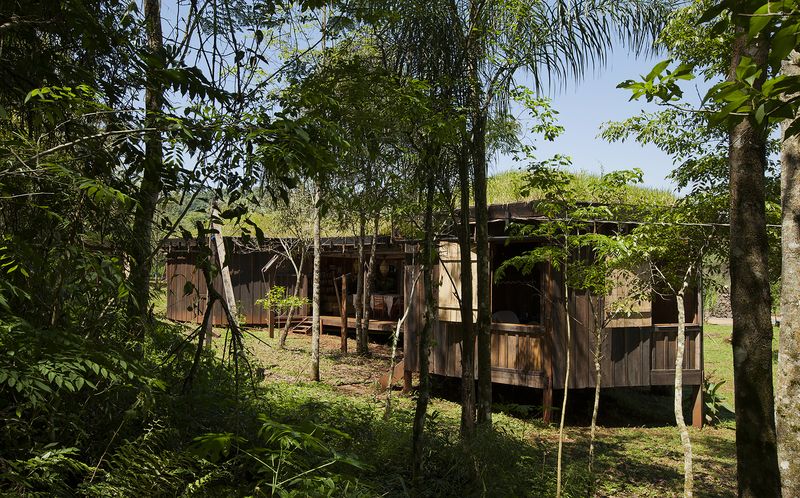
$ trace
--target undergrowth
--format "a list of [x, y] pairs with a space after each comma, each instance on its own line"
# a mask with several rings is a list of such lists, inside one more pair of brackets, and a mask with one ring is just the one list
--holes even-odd
[[[184, 337], [185, 329], [161, 323], [150, 332], [143, 359], [77, 340], [68, 366], [59, 366], [58, 374], [21, 379], [35, 391], [18, 390], [6, 380], [0, 389], [4, 422], [2, 452], [0, 456], [0, 493], [24, 496], [402, 496], [538, 496], [552, 493], [552, 456], [520, 426], [506, 425], [495, 431], [479, 434], [467, 448], [457, 434], [458, 420], [451, 415], [432, 411], [427, 421], [425, 465], [417, 482], [410, 475], [411, 406], [406, 402], [385, 420], [380, 405], [365, 398], [345, 397], [324, 384], [254, 383], [242, 376], [236, 396], [234, 369], [209, 352], [205, 353], [191, 392], [179, 392], [191, 360], [189, 353], [164, 364], [165, 353]], [[12, 365], [19, 371], [38, 371], [65, 352], [45, 352], [34, 333], [28, 340], [30, 357]], [[575, 474], [567, 473], [576, 490], [585, 488], [576, 461]], [[19, 336], [12, 336], [16, 344], [23, 345]], [[75, 389], [63, 387], [68, 380]], [[105, 365], [95, 370], [89, 364]]]

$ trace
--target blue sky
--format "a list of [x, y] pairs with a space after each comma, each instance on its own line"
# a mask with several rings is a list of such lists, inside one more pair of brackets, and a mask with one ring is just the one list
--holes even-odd
[[[609, 143], [597, 137], [601, 124], [606, 121], [621, 120], [637, 114], [643, 109], [653, 111], [659, 108], [654, 104], [647, 104], [644, 100], [629, 102], [629, 92], [615, 87], [625, 79], [638, 79], [640, 75], [645, 74], [661, 59], [658, 55], [648, 58], [636, 58], [622, 49], [611, 55], [605, 68], [589, 74], [579, 83], [571, 83], [564, 89], [547, 95], [553, 100], [553, 108], [559, 112], [559, 124], [565, 127], [565, 131], [554, 143], [540, 141], [536, 143], [539, 159], [558, 153], [572, 157], [573, 169], [596, 173], [637, 167], [643, 169], [645, 185], [671, 190], [676, 186], [665, 178], [673, 167], [671, 158], [654, 146], [642, 146], [633, 141]], [[515, 162], [509, 157], [497, 156], [490, 168], [490, 173], [519, 168], [520, 163]], [[687, 97], [695, 91], [691, 84], [685, 87]]]

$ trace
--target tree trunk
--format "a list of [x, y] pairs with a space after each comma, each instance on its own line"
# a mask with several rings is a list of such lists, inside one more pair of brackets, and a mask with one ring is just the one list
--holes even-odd
[[[415, 410], [413, 425], [412, 442], [413, 479], [417, 481], [420, 477], [423, 460], [423, 446], [424, 424], [430, 397], [431, 385], [429, 371], [429, 361], [431, 337], [431, 333], [435, 316], [432, 271], [432, 267], [436, 260], [433, 241], [434, 234], [433, 225], [434, 180], [433, 171], [433, 164], [428, 164], [429, 168], [426, 175], [426, 194], [423, 249], [422, 257], [423, 281], [423, 287], [425, 295], [425, 321], [418, 340], [419, 382], [419, 387]], [[428, 159], [432, 162], [432, 158]]]
[[474, 435], [475, 425], [475, 367], [474, 363], [475, 339], [473, 327], [473, 294], [470, 225], [470, 181], [469, 160], [463, 152], [459, 160], [460, 202], [461, 219], [459, 226], [459, 232], [461, 295], [462, 367], [461, 395], [462, 399], [461, 416], [461, 435], [468, 439]]
[[674, 414], [679, 431], [684, 454], [684, 497], [689, 498], [693, 497], [692, 446], [683, 414], [683, 383], [682, 379], [683, 367], [683, 361], [685, 350], [685, 315], [684, 300], [685, 292], [688, 286], [688, 281], [684, 280], [681, 288], [676, 295], [676, 303], [678, 315], [676, 351], [675, 362], [674, 397]]
[[312, 338], [311, 357], [312, 363], [310, 376], [312, 381], [320, 381], [320, 305], [320, 290], [321, 242], [321, 220], [320, 205], [321, 195], [318, 181], [315, 187], [314, 202], [314, 247], [313, 270], [312, 301]]
[[[560, 498], [562, 489], [562, 468], [563, 446], [563, 435], [565, 424], [565, 418], [570, 376], [572, 336], [571, 331], [571, 322], [569, 310], [569, 302], [568, 269], [568, 264], [565, 260], [563, 267], [564, 289], [564, 309], [565, 313], [566, 345], [564, 387], [559, 427], [558, 449], [557, 460], [557, 484], [556, 497]], [[569, 246], [565, 241], [565, 249]]]
[[492, 423], [491, 341], [491, 277], [489, 256], [487, 187], [486, 142], [485, 131], [486, 116], [479, 107], [473, 111], [472, 151], [474, 186], [475, 221], [476, 225], [477, 292], [478, 308], [476, 332], [478, 347], [478, 396], [477, 417], [478, 423], [490, 427]]
[[[595, 442], [596, 436], [597, 418], [599, 409], [602, 375], [601, 358], [602, 360], [602, 345], [603, 337], [602, 333], [603, 327], [601, 307], [601, 297], [595, 297], [595, 302], [592, 306], [592, 310], [594, 322], [593, 334], [594, 338], [593, 362], [595, 370], [595, 386], [592, 415], [590, 429], [589, 463], [590, 495], [594, 492], [595, 479], [594, 472]], [[590, 297], [590, 303], [592, 303], [592, 297]]]
[[365, 213], [362, 211], [359, 215], [358, 261], [357, 263], [356, 284], [355, 307], [356, 340], [357, 352], [360, 353], [360, 347], [364, 333], [363, 323], [364, 307], [364, 273], [363, 271], [365, 264], [364, 244], [366, 219]]
[[[285, 349], [287, 337], [291, 326], [291, 322], [295, 309], [294, 307], [290, 307], [287, 313], [286, 321], [279, 337], [279, 349]], [[305, 249], [307, 246], [303, 245], [301, 248], [302, 253], [301, 253], [299, 265], [296, 268], [296, 281], [293, 296], [298, 298], [302, 282], [302, 268], [304, 267], [305, 259]]]
[[421, 275], [419, 273], [413, 278], [411, 290], [409, 295], [402, 314], [398, 321], [394, 332], [392, 336], [390, 366], [387, 377], [387, 394], [385, 407], [384, 420], [390, 417], [392, 408], [391, 399], [393, 388], [393, 384], [396, 379], [393, 376], [396, 365], [396, 355], [399, 336], [403, 325], [407, 318], [409, 313], [413, 306], [413, 300], [419, 279]]
[[[730, 199], [730, 254], [731, 302], [733, 321], [734, 384], [735, 388], [737, 467], [739, 497], [765, 497], [778, 496], [780, 492], [780, 479], [778, 470], [772, 375], [772, 348], [771, 303], [768, 268], [768, 246], [766, 226], [764, 173], [766, 166], [766, 133], [749, 117], [732, 126], [729, 133]], [[760, 37], [750, 41], [743, 28], [739, 28], [732, 63], [732, 72], [736, 68], [742, 56], [748, 56], [766, 75], [767, 42]]]
[[[152, 263], [152, 228], [157, 202], [162, 189], [163, 151], [161, 134], [156, 131], [146, 133], [144, 137], [145, 150], [142, 181], [135, 197], [137, 202], [132, 231], [130, 284], [131, 288], [131, 303], [128, 308], [129, 315], [144, 319], [147, 315], [149, 303], [149, 280]], [[154, 69], [149, 64], [146, 70], [145, 97], [145, 114], [144, 125], [148, 128], [157, 128], [159, 117], [164, 105], [163, 89]], [[163, 39], [161, 21], [161, 9], [159, 0], [144, 0], [144, 18], [148, 49], [151, 54], [161, 57], [163, 50]], [[143, 338], [144, 328], [138, 327], [136, 334], [139, 340]]]
[[379, 226], [379, 215], [375, 215], [373, 230], [371, 241], [370, 256], [366, 275], [364, 281], [364, 300], [363, 307], [364, 318], [363, 333], [358, 345], [358, 353], [362, 355], [369, 355], [369, 349], [368, 343], [369, 331], [370, 309], [371, 292], [372, 292], [371, 286], [375, 269], [376, 257], [376, 249]]
[[[795, 136], [783, 139], [781, 156], [782, 254], [781, 293], [780, 300], [781, 314], [776, 397], [776, 412], [778, 453], [782, 493], [785, 497], [800, 496], [800, 420], [797, 415], [797, 408], [800, 404], [800, 138]], [[800, 76], [800, 53], [794, 50], [782, 65], [783, 74], [790, 76]], [[782, 123], [784, 134], [791, 120]]]
[[[467, 35], [467, 47], [471, 132], [470, 149], [474, 183], [474, 195], [477, 280], [477, 321], [474, 334], [477, 338], [478, 392], [477, 420], [479, 424], [491, 427], [492, 421], [491, 342], [491, 281], [488, 234], [486, 135], [487, 112], [485, 108], [483, 84], [479, 68], [480, 61], [486, 60], [485, 45], [486, 25], [484, 1], [471, 0], [469, 7], [469, 24], [472, 28]], [[462, 188], [461, 196], [467, 195], [469, 191]]]

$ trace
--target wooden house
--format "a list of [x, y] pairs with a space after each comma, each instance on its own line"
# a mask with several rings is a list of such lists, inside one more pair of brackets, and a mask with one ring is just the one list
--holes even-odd
[[[566, 354], [566, 318], [562, 274], [548, 264], [540, 264], [531, 275], [512, 275], [491, 285], [492, 382], [543, 389], [546, 406], [555, 390], [564, 389]], [[677, 313], [674, 301], [655, 296], [640, 303], [631, 315], [611, 321], [602, 341], [602, 388], [665, 386], [673, 385], [677, 335]], [[381, 237], [376, 241], [380, 282], [369, 301], [375, 308], [369, 331], [392, 332], [406, 302], [410, 304], [408, 317], [403, 327], [404, 361], [396, 367], [394, 378], [405, 378], [408, 386], [412, 373], [419, 370], [417, 335], [423, 325], [424, 291], [419, 278], [413, 301], [409, 300], [419, 267], [419, 247], [417, 242]], [[454, 239], [443, 236], [438, 237], [439, 261], [434, 271], [437, 314], [433, 329], [430, 371], [437, 376], [461, 377], [461, 346], [460, 311], [457, 296], [460, 292], [460, 248]], [[296, 278], [292, 266], [276, 256], [269, 242], [257, 248], [241, 245], [235, 238], [226, 238], [232, 282], [240, 314], [246, 324], [265, 326], [282, 317], [271, 317], [255, 300], [264, 297], [272, 285], [282, 285], [293, 291]], [[323, 329], [345, 332], [355, 327], [353, 298], [357, 268], [357, 238], [324, 238], [323, 242], [321, 296], [321, 320]], [[172, 240], [167, 246], [167, 318], [199, 323], [205, 308], [205, 284], [194, 266], [195, 250], [183, 240]], [[593, 354], [593, 318], [587, 293], [571, 292], [569, 304], [573, 335], [569, 389], [593, 389], [595, 382]], [[532, 248], [538, 241], [513, 239], [506, 234], [509, 223], [541, 223], [530, 202], [489, 207], [490, 258], [493, 271], [505, 260]], [[685, 300], [686, 322], [686, 346], [683, 376], [684, 386], [693, 387], [693, 420], [698, 426], [702, 419], [703, 346], [700, 286]], [[311, 297], [311, 260], [309, 256], [302, 275], [300, 296]], [[296, 319], [300, 328], [309, 323], [310, 306], [305, 306]], [[226, 322], [219, 308], [212, 314], [215, 325]], [[626, 294], [622, 284], [608, 299]], [[185, 282], [193, 282], [195, 291], [185, 294]], [[473, 303], [477, 303], [476, 288], [472, 288]], [[214, 287], [222, 289], [219, 280]]]
[[[549, 264], [539, 264], [531, 276], [508, 274], [498, 283], [492, 277], [491, 308], [493, 316], [491, 330], [491, 369], [493, 382], [543, 389], [546, 407], [552, 398], [552, 391], [564, 389], [566, 354], [566, 315], [564, 307], [563, 275]], [[677, 331], [677, 312], [675, 301], [655, 296], [640, 303], [631, 315], [611, 321], [602, 341], [601, 388], [661, 386], [674, 384]], [[438, 243], [439, 259], [433, 278], [438, 284], [436, 292], [437, 319], [433, 326], [430, 359], [430, 373], [450, 377], [461, 377], [461, 317], [457, 296], [461, 293], [459, 244], [454, 240], [445, 238]], [[595, 387], [593, 315], [587, 293], [570, 292], [569, 313], [572, 329], [569, 389], [586, 389]], [[505, 260], [534, 247], [537, 241], [519, 241], [508, 236], [506, 228], [510, 222], [535, 223], [540, 221], [529, 203], [489, 206], [490, 255], [492, 272]], [[693, 424], [702, 424], [703, 347], [701, 298], [698, 292], [686, 298], [686, 344], [683, 375], [683, 385], [693, 387]], [[424, 293], [418, 281], [410, 315], [404, 329], [405, 372], [417, 372], [419, 368], [417, 336], [424, 319]], [[410, 296], [414, 272], [419, 271], [416, 245], [407, 245], [406, 296]], [[473, 286], [473, 316], [477, 318], [477, 289]], [[625, 293], [623, 288], [618, 288], [608, 300]], [[477, 261], [473, 248], [472, 261]], [[477, 268], [473, 262], [473, 275]]]
[[[232, 284], [238, 312], [244, 324], [262, 326], [282, 323], [283, 316], [271, 316], [257, 300], [264, 298], [273, 285], [284, 286], [290, 294], [294, 292], [297, 281], [294, 266], [282, 255], [277, 239], [268, 239], [260, 245], [244, 244], [240, 238], [226, 237], [225, 242]], [[357, 239], [350, 237], [328, 237], [322, 239], [321, 272], [321, 319], [323, 327], [342, 328], [342, 310], [348, 318], [347, 328], [354, 328], [356, 280], [358, 268]], [[167, 318], [177, 321], [201, 323], [207, 298], [207, 287], [201, 272], [196, 270], [197, 247], [195, 242], [172, 238], [166, 244]], [[394, 331], [395, 318], [403, 306], [403, 290], [404, 254], [402, 248], [388, 237], [379, 237], [376, 241], [376, 268], [370, 300], [374, 313], [370, 322], [370, 331]], [[306, 257], [301, 273], [299, 297], [311, 298], [312, 254]], [[310, 323], [311, 307], [307, 304], [295, 314], [296, 327], [305, 330]], [[226, 324], [221, 305], [217, 304], [212, 312], [213, 325]], [[222, 281], [218, 274], [213, 283], [215, 289], [222, 291]], [[367, 257], [371, 247], [371, 238], [365, 241]], [[348, 296], [343, 309], [342, 295]]]

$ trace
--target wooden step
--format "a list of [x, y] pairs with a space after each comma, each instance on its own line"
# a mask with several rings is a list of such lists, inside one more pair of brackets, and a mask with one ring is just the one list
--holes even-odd
[[[396, 385], [403, 382], [404, 378], [404, 369], [405, 367], [404, 360], [400, 360], [395, 366], [392, 373], [392, 384]], [[389, 388], [389, 373], [387, 372], [380, 377], [379, 382], [381, 389], [385, 390]]]
[[309, 335], [311, 333], [312, 325], [310, 319], [306, 317], [291, 329], [293, 333]]

